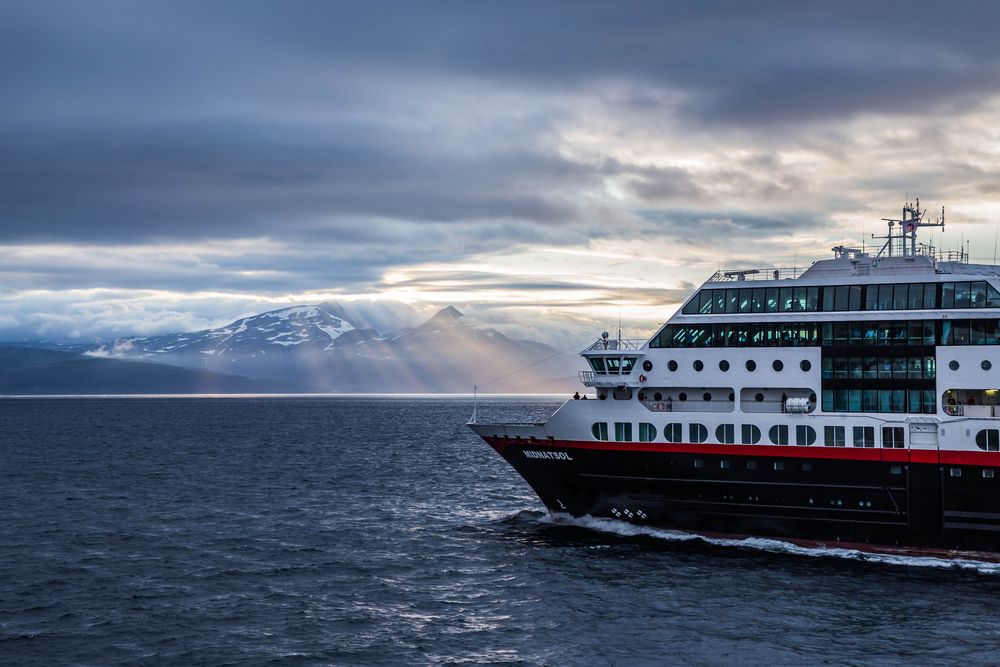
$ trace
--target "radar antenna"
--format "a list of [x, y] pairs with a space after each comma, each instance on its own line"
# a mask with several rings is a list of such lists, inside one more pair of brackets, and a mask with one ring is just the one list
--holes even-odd
[[917, 229], [924, 227], [940, 227], [943, 231], [945, 224], [945, 210], [943, 205], [941, 211], [941, 216], [933, 222], [923, 220], [927, 209], [921, 210], [918, 197], [913, 205], [907, 201], [903, 206], [901, 219], [881, 219], [888, 224], [888, 233], [884, 236], [871, 235], [873, 239], [884, 239], [885, 242], [878, 254], [878, 257], [907, 256], [914, 256], [918, 254], [916, 241]]

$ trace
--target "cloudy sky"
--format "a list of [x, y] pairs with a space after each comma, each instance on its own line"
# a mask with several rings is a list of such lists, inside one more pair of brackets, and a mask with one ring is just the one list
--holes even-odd
[[994, 3], [540, 2], [104, 2], [0, 2], [0, 338], [90, 339], [201, 328], [280, 305], [338, 299], [409, 305], [412, 318], [451, 303], [479, 318], [554, 342], [588, 334], [621, 320], [637, 336], [666, 318], [686, 292], [720, 267], [808, 264], [839, 242], [859, 243], [914, 194], [932, 208], [948, 205], [948, 229], [933, 241], [950, 249], [970, 238], [973, 257], [993, 261], [1000, 211], [1000, 5]]

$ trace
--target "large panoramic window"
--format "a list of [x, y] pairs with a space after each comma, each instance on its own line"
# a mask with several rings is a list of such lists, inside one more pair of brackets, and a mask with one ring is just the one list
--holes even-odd
[[723, 314], [756, 312], [832, 312], [855, 311], [952, 309], [1000, 307], [1000, 292], [986, 281], [964, 281], [939, 283], [898, 283], [866, 285], [808, 286], [793, 286], [774, 288], [702, 289], [683, 307], [683, 314]]
[[[663, 327], [649, 342], [650, 348], [759, 347], [860, 347], [962, 345], [1000, 345], [1000, 318], [984, 319], [864, 321], [812, 322], [764, 322], [704, 323], [684, 325], [672, 324]], [[634, 363], [633, 357], [621, 360], [621, 373], [628, 373]], [[617, 375], [618, 360], [608, 358], [609, 372]]]

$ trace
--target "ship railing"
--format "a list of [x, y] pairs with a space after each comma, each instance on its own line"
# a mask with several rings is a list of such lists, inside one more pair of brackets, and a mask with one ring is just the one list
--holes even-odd
[[599, 338], [592, 344], [583, 350], [583, 352], [600, 351], [637, 351], [646, 343], [646, 339], [607, 339]]
[[994, 405], [967, 405], [960, 404], [956, 405], [944, 405], [943, 408], [944, 413], [950, 416], [980, 417], [1000, 417], [1000, 406]]
[[724, 270], [716, 271], [706, 282], [720, 282], [765, 280], [781, 280], [798, 278], [808, 267], [777, 268], [771, 267], [769, 268], [759, 268]]
[[732, 412], [734, 409], [734, 403], [729, 401], [682, 401], [676, 400], [666, 401], [644, 400], [639, 402], [647, 409], [653, 412], [710, 412], [721, 413]]
[[639, 387], [640, 383], [635, 373], [615, 374], [617, 373], [599, 373], [592, 371], [578, 371], [578, 377], [580, 382], [587, 386], [604, 386], [611, 387], [616, 386], [635, 387]]
[[[783, 409], [782, 401], [778, 400], [766, 400], [762, 401], [741, 401], [741, 410], [745, 413], [777, 413], [788, 412]], [[815, 404], [810, 403], [807, 413], [815, 412]]]

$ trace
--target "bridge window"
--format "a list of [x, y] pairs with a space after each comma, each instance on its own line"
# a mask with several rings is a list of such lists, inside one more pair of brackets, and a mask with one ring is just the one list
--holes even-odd
[[788, 445], [788, 425], [774, 425], [769, 430], [769, 438], [772, 443], [778, 445]]
[[741, 428], [741, 440], [742, 444], [756, 444], [760, 442], [761, 434], [760, 428], [753, 424], [743, 424]]
[[690, 442], [695, 443], [704, 443], [708, 438], [708, 430], [703, 424], [693, 423], [689, 425]]
[[600, 357], [589, 357], [588, 361], [592, 369], [597, 373], [602, 374], [606, 373], [604, 359]]
[[651, 442], [655, 440], [656, 436], [656, 427], [650, 423], [639, 423], [639, 442]]
[[669, 423], [664, 426], [663, 433], [664, 438], [667, 442], [674, 443], [680, 443], [683, 439], [682, 423]]
[[853, 445], [856, 447], [868, 447], [870, 448], [875, 446], [875, 440], [874, 427], [866, 426], [855, 426], [853, 429]]
[[983, 429], [978, 431], [975, 439], [977, 447], [985, 451], [1000, 451], [1000, 430], [996, 429]]
[[845, 438], [845, 426], [824, 426], [824, 445], [831, 447], [844, 447], [846, 443]]
[[735, 428], [733, 424], [720, 424], [716, 430], [716, 439], [723, 444], [733, 444], [735, 441]]
[[632, 441], [632, 424], [629, 422], [615, 422], [615, 439], [619, 442], [628, 442]]
[[817, 435], [815, 429], [807, 425], [796, 425], [796, 445], [801, 446], [808, 446], [814, 444], [816, 441]]
[[595, 439], [601, 441], [608, 441], [608, 424], [605, 422], [601, 422], [592, 424], [592, 434]]
[[882, 427], [882, 444], [883, 448], [904, 448], [904, 429], [901, 427]]

